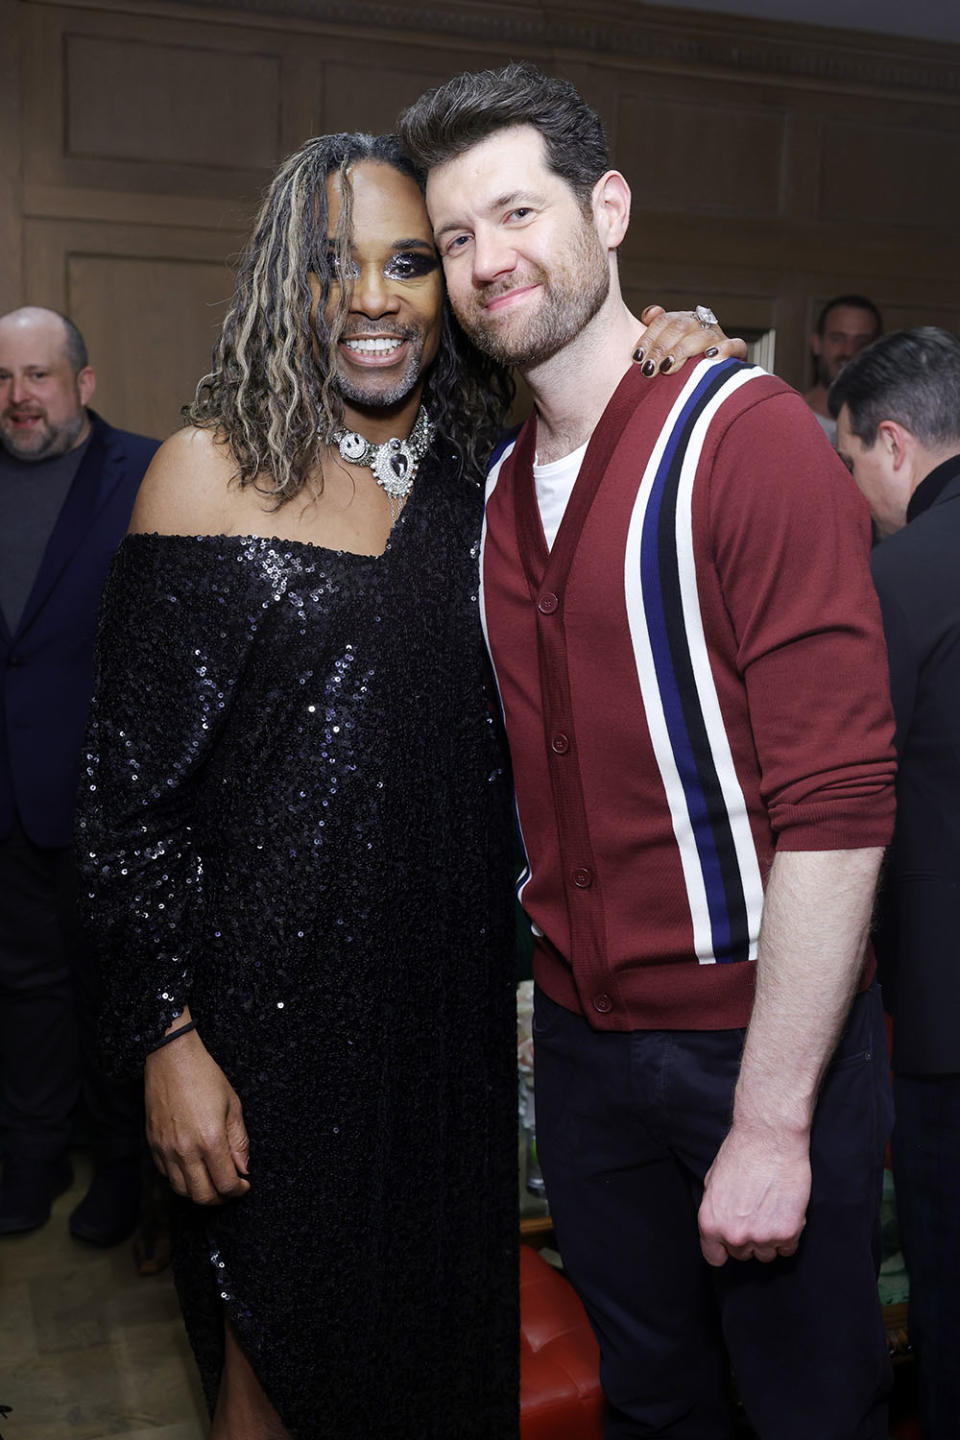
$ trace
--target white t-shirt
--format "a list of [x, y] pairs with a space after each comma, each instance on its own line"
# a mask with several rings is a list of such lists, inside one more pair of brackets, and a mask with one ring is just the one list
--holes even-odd
[[542, 465], [534, 463], [533, 471], [539, 511], [548, 549], [552, 547], [575, 483], [589, 442], [585, 442], [581, 447], [556, 461]]

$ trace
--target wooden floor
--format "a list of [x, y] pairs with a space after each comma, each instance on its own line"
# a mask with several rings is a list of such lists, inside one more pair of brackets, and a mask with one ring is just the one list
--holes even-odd
[[89, 1173], [84, 1157], [74, 1157], [76, 1174], [72, 1189], [56, 1201], [51, 1221], [38, 1232], [0, 1239], [0, 1403], [13, 1409], [0, 1428], [5, 1440], [96, 1440], [107, 1436], [125, 1440], [201, 1440], [207, 1429], [203, 1404], [169, 1273], [142, 1279], [135, 1268], [130, 1241], [106, 1251], [75, 1242], [67, 1231], [67, 1215], [86, 1191]]
[[[72, 1189], [55, 1202], [52, 1219], [43, 1229], [27, 1235], [0, 1239], [0, 1404], [13, 1407], [9, 1418], [0, 1420], [2, 1440], [202, 1440], [207, 1432], [204, 1406], [168, 1270], [157, 1277], [140, 1278], [133, 1262], [131, 1241], [105, 1252], [74, 1241], [67, 1231], [67, 1215], [86, 1190], [90, 1170], [83, 1156], [74, 1154], [76, 1176]], [[911, 1365], [898, 1366], [890, 1433], [899, 1440], [918, 1440]]]

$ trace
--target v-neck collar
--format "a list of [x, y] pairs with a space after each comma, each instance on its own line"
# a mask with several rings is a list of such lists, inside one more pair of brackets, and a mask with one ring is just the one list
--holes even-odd
[[591, 436], [552, 548], [548, 549], [540, 516], [533, 471], [536, 449], [537, 420], [534, 414], [526, 424], [518, 440], [513, 464], [516, 529], [521, 558], [531, 597], [556, 608], [566, 582], [585, 522], [616, 446], [643, 393], [638, 367], [631, 366], [608, 403]]

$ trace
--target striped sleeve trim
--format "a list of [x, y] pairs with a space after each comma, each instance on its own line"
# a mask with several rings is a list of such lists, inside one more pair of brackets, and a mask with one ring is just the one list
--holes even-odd
[[692, 527], [692, 499], [694, 479], [709, 427], [720, 406], [739, 388], [765, 373], [727, 360], [699, 366], [677, 398], [644, 472], [628, 530], [624, 581], [629, 627], [646, 718], [679, 849], [698, 962], [707, 964], [755, 960], [763, 898], [761, 874], [742, 788], [737, 777], [710, 663], [697, 590]]

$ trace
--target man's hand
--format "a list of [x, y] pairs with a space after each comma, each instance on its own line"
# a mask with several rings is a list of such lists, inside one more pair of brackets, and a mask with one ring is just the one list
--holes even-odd
[[666, 373], [680, 369], [687, 360], [705, 355], [743, 360], [747, 359], [747, 348], [743, 339], [727, 337], [718, 324], [703, 327], [691, 311], [665, 312], [661, 306], [649, 305], [640, 316], [646, 328], [639, 340], [632, 359], [641, 366], [643, 375], [650, 377], [660, 372]]
[[767, 881], [758, 946], [755, 1000], [741, 1059], [731, 1128], [706, 1177], [699, 1218], [702, 1253], [710, 1265], [721, 1266], [728, 1258], [769, 1260], [794, 1253], [800, 1242], [811, 1188], [810, 1135], [821, 1081], [832, 1055], [860, 976], [881, 850], [875, 848], [823, 851], [777, 851]]
[[765, 1263], [796, 1252], [804, 1225], [811, 1184], [808, 1131], [745, 1130], [735, 1125], [727, 1136], [707, 1174], [698, 1218], [702, 1252], [709, 1265], [722, 1266], [729, 1256], [739, 1260], [754, 1258]]
[[213, 1205], [244, 1195], [250, 1187], [247, 1175], [249, 1146], [240, 1100], [222, 1071], [205, 1048], [195, 1030], [147, 1056], [145, 1074], [146, 1136], [158, 1168], [167, 1178], [175, 1192], [199, 1204]]

